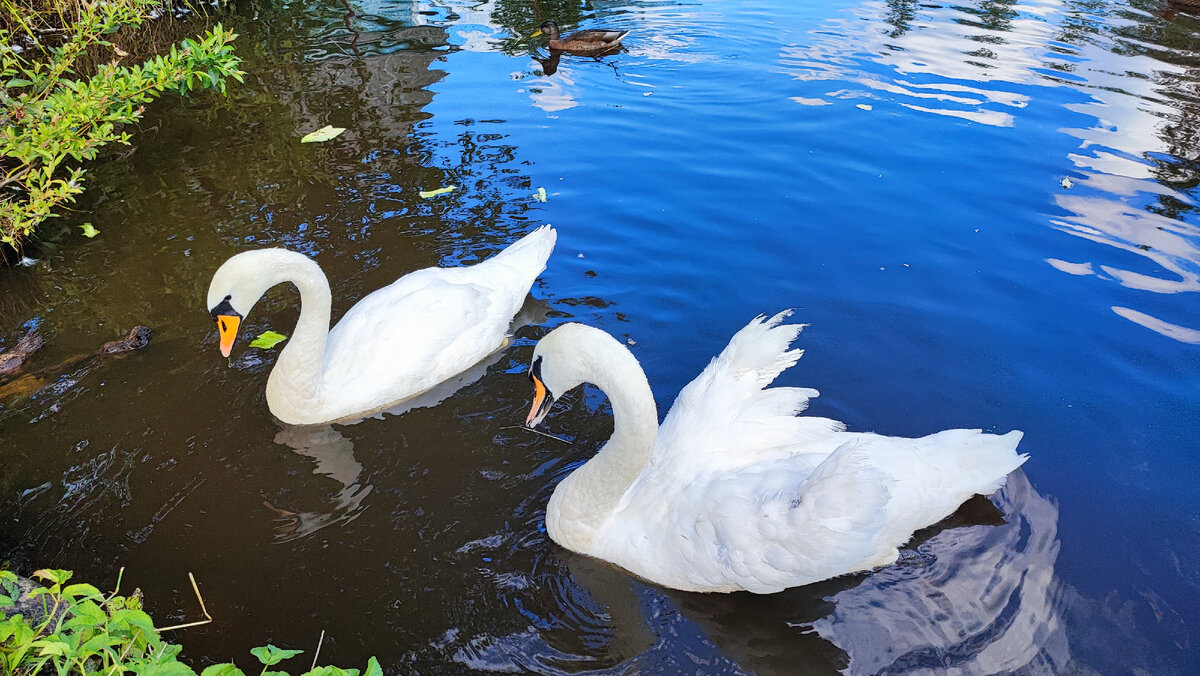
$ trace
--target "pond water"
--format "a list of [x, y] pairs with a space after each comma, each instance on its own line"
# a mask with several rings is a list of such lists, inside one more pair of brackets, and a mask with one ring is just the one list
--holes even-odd
[[[0, 555], [20, 568], [61, 567], [101, 586], [141, 587], [159, 624], [199, 619], [187, 572], [195, 573], [214, 623], [173, 634], [198, 667], [267, 643], [312, 651], [324, 629], [321, 662], [357, 667], [376, 654], [387, 672], [691, 673], [1197, 673], [1200, 669], [1200, 328], [1200, 17], [1165, 1], [788, 2], [776, 0], [685, 2], [436, 1], [267, 3], [245, 0], [217, 17], [236, 31], [247, 78], [224, 98], [206, 95], [154, 104], [136, 137], [136, 152], [96, 164], [78, 212], [50, 228], [38, 265], [0, 273], [0, 348], [37, 324], [49, 343], [28, 366], [43, 373], [0, 411]], [[923, 532], [896, 566], [768, 596], [676, 594], [560, 548], [544, 535], [544, 505], [554, 486], [612, 431], [606, 400], [593, 388], [566, 398], [546, 427], [568, 444], [519, 430], [532, 395], [524, 369], [536, 338], [568, 319], [595, 324], [632, 344], [664, 413], [676, 394], [750, 317], [791, 307], [808, 327], [797, 344], [808, 351], [777, 383], [819, 388], [811, 413], [843, 419], [851, 429], [914, 437], [954, 426], [1023, 431], [1029, 461], [992, 500], [974, 499], [942, 526]], [[543, 222], [556, 225], [560, 240], [512, 343], [479, 379], [434, 407], [301, 433], [284, 428], [269, 415], [262, 390], [277, 351], [237, 345], [231, 362], [220, 358], [204, 295], [213, 270], [234, 252], [283, 245], [317, 259], [332, 281], [335, 318], [364, 294], [418, 267], [478, 262]], [[600, 60], [563, 56], [556, 64], [530, 34], [541, 20], [632, 30], [624, 50]], [[277, 287], [248, 315], [242, 336], [290, 331], [298, 312], [294, 290]], [[71, 361], [141, 323], [155, 331], [146, 350], [103, 360]], [[329, 143], [300, 145], [299, 136], [330, 123], [348, 130]], [[459, 191], [427, 200], [417, 193], [451, 184]], [[102, 233], [89, 241], [77, 233], [86, 220]]]

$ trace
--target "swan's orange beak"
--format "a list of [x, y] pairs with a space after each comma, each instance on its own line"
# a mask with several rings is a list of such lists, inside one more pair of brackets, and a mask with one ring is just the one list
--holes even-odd
[[240, 326], [241, 317], [236, 315], [216, 315], [216, 322], [219, 330], [220, 346], [220, 350], [223, 357], [227, 358], [229, 357]]
[[238, 328], [241, 324], [241, 317], [234, 315], [217, 315], [217, 331], [220, 331], [221, 337], [221, 357], [228, 359], [230, 352], [233, 352], [233, 342], [238, 336]]
[[223, 357], [229, 358], [243, 316], [231, 305], [231, 295], [227, 295], [223, 300], [210, 310], [211, 317], [218, 326], [220, 351]]
[[547, 389], [541, 379], [535, 376], [530, 375], [535, 387], [535, 393], [531, 408], [526, 420], [526, 426], [532, 428], [536, 427], [546, 416], [549, 412], [553, 403], [553, 397], [549, 394]]

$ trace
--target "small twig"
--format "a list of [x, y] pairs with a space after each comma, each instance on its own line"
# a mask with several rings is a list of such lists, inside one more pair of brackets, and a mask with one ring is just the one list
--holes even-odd
[[137, 641], [138, 637], [142, 632], [142, 628], [137, 628], [134, 633], [131, 639], [126, 645], [122, 652], [111, 668], [108, 672], [107, 676], [112, 676], [119, 669], [125, 671], [123, 664], [129, 652]]
[[189, 623], [180, 624], [174, 626], [158, 628], [160, 632], [180, 629], [198, 626], [213, 622], [213, 619], [206, 609], [204, 602], [192, 573], [190, 571], [188, 575], [203, 613], [206, 619]]
[[125, 568], [123, 565], [119, 570], [118, 574], [118, 578], [115, 585], [114, 589], [106, 600], [110, 601], [118, 594], [121, 584]]
[[310, 670], [310, 671], [315, 669], [325, 634], [325, 630], [322, 629], [317, 648], [316, 649]]
[[551, 434], [532, 428], [525, 426], [520, 426], [512, 425], [499, 428], [502, 429], [518, 429], [523, 430], [559, 441], [568, 444], [574, 443], [571, 440]]

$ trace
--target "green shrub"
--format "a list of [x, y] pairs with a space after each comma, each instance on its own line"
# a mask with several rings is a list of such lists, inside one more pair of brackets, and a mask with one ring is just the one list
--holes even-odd
[[[66, 584], [73, 573], [62, 570], [38, 570], [33, 577], [49, 582], [49, 586], [35, 587], [25, 595], [25, 603], [33, 602], [34, 612], [13, 610], [22, 594], [18, 577], [9, 571], [0, 571], [0, 673], [22, 676], [53, 673], [59, 676], [113, 676], [129, 673], [145, 676], [196, 676], [195, 671], [177, 659], [182, 647], [164, 641], [148, 615], [142, 610], [140, 593], [122, 597], [115, 592], [106, 596], [90, 584]], [[263, 666], [260, 676], [288, 676], [287, 672], [266, 670], [303, 652], [281, 649], [268, 645], [250, 651]], [[246, 676], [232, 662], [208, 666], [200, 676]], [[359, 670], [322, 666], [307, 671], [303, 676], [359, 676]], [[362, 676], [382, 676], [382, 670], [373, 656]]]
[[[145, 105], [167, 90], [183, 95], [197, 88], [212, 88], [224, 93], [227, 77], [240, 81], [243, 74], [230, 43], [237, 37], [218, 24], [198, 40], [187, 39], [145, 62], [128, 66], [117, 63], [122, 55], [106, 38], [123, 27], [136, 27], [164, 8], [161, 0], [107, 0], [88, 3], [69, 0], [50, 0], [51, 8], [32, 8], [33, 0], [0, 0], [0, 243], [18, 248], [43, 220], [53, 217], [83, 190], [81, 161], [94, 158], [101, 147], [114, 141], [128, 145], [130, 136], [123, 128], [141, 117]], [[60, 25], [55, 44], [46, 44], [44, 23]], [[108, 57], [84, 73], [105, 49]], [[20, 49], [17, 36], [34, 45], [31, 49]]]

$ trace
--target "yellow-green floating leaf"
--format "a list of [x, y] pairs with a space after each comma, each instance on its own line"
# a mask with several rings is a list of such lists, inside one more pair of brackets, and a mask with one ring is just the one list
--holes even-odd
[[93, 238], [100, 233], [90, 222], [80, 225], [81, 229], [85, 237]]
[[301, 143], [322, 142], [330, 140], [336, 137], [346, 130], [343, 128], [339, 128], [328, 125], [306, 135], [301, 139]]
[[287, 336], [273, 331], [268, 330], [260, 334], [251, 342], [250, 346], [252, 347], [268, 349], [287, 339]]
[[539, 187], [536, 192], [534, 196], [539, 202], [547, 202], [547, 193], [544, 187]]
[[419, 192], [420, 197], [425, 198], [430, 198], [442, 194], [449, 193], [457, 189], [457, 186], [452, 185], [432, 190]]

